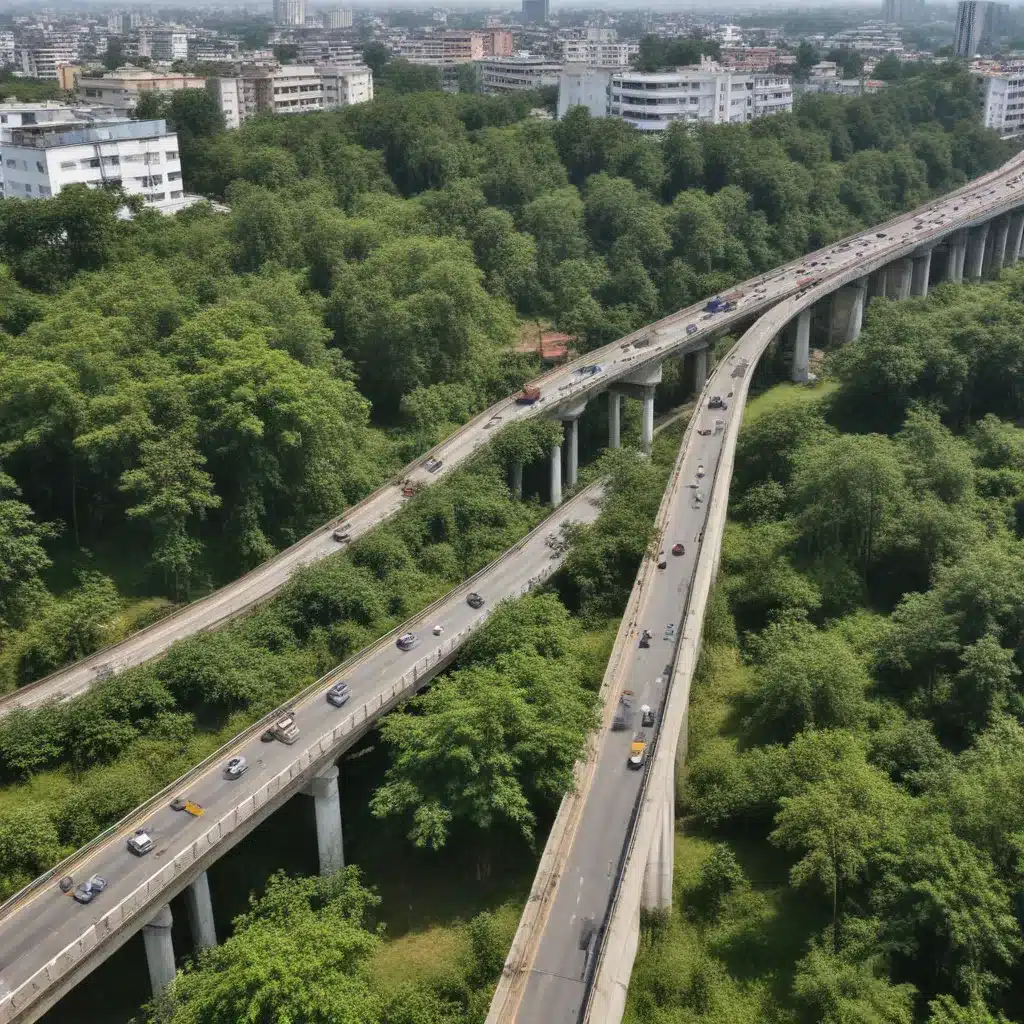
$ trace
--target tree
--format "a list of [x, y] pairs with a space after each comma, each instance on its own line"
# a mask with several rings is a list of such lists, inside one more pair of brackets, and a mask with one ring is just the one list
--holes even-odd
[[794, 981], [794, 992], [805, 1020], [810, 1024], [906, 1024], [914, 1022], [914, 986], [907, 984], [893, 985], [885, 976], [884, 962], [878, 957], [858, 962], [851, 962], [815, 945], [799, 963]]
[[42, 543], [57, 532], [54, 527], [36, 522], [30, 507], [17, 500], [19, 491], [10, 477], [0, 473], [0, 627], [18, 628], [24, 624], [32, 610], [42, 602], [47, 594], [40, 574], [51, 565], [51, 561]]
[[167, 96], [162, 92], [154, 89], [139, 93], [133, 112], [134, 118], [138, 120], [146, 120], [162, 118], [166, 116], [168, 107]]
[[123, 65], [124, 61], [123, 42], [117, 37], [109, 37], [107, 44], [107, 48], [102, 58], [104, 66], [111, 71], [115, 70]]
[[391, 51], [385, 44], [378, 42], [371, 42], [362, 47], [362, 60], [372, 71], [375, 79], [379, 79], [390, 57]]

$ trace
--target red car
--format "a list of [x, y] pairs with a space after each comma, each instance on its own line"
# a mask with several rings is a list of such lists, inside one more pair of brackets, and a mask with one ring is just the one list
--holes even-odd
[[685, 550], [683, 543], [675, 543], [672, 548], [672, 554], [676, 556], [680, 556], [684, 554]]

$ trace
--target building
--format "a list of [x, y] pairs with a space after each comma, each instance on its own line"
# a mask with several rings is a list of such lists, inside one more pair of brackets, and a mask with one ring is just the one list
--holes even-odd
[[180, 206], [184, 196], [176, 132], [168, 131], [165, 120], [100, 122], [84, 127], [57, 124], [26, 126], [10, 129], [0, 144], [4, 168], [6, 197], [38, 199], [57, 195], [67, 185], [80, 183], [93, 187], [119, 183], [126, 193], [143, 196], [146, 203], [156, 209], [167, 211]]
[[327, 39], [304, 39], [298, 46], [297, 60], [301, 63], [314, 65], [323, 64], [329, 64], [334, 66], [357, 67], [363, 67], [362, 58], [348, 43]]
[[995, 51], [1008, 11], [1008, 6], [986, 0], [961, 0], [958, 4], [954, 33], [954, 54], [959, 57], [971, 58], [980, 53], [986, 53]]
[[188, 56], [188, 43], [187, 34], [183, 31], [167, 29], [155, 29], [151, 36], [151, 55], [154, 60], [166, 61], [187, 60]]
[[241, 122], [257, 113], [264, 112], [280, 115], [315, 111], [324, 109], [324, 82], [315, 67], [304, 65], [287, 65], [272, 67], [243, 68], [240, 75], [211, 78], [206, 83], [207, 89], [217, 102], [224, 117], [226, 128], [237, 128]]
[[169, 92], [191, 88], [201, 89], [205, 87], [205, 79], [201, 77], [175, 73], [163, 74], [140, 68], [126, 67], [98, 78], [76, 77], [76, 93], [78, 98], [89, 102], [106, 104], [123, 116], [130, 116], [136, 105], [140, 94], [149, 91]]
[[487, 58], [476, 62], [482, 89], [487, 92], [500, 92], [533, 90], [546, 86], [558, 86], [563, 68], [562, 63], [552, 62], [549, 58], [528, 54], [518, 54], [512, 56]]
[[524, 24], [535, 25], [539, 25], [547, 23], [549, 16], [549, 0], [523, 0], [522, 7], [522, 19]]
[[338, 7], [327, 10], [324, 15], [324, 27], [332, 31], [352, 28], [353, 24], [353, 12], [351, 8]]
[[58, 68], [63, 65], [74, 64], [79, 56], [77, 46], [66, 44], [57, 44], [38, 48], [23, 48], [18, 53], [18, 61], [25, 76], [30, 78], [56, 80], [58, 76]]
[[639, 53], [639, 43], [625, 43], [604, 41], [566, 40], [561, 43], [561, 60], [566, 63], [584, 63], [597, 66], [627, 66], [633, 56]]
[[275, 24], [285, 26], [304, 26], [306, 18], [306, 0], [274, 0], [273, 9], [273, 16]]
[[888, 23], [895, 24], [903, 24], [915, 21], [921, 20], [925, 17], [924, 0], [883, 0], [883, 20]]
[[1024, 68], [1018, 67], [1011, 70], [987, 69], [981, 70], [971, 69], [978, 86], [982, 123], [997, 132], [1005, 139], [1024, 134]]
[[[663, 131], [674, 121], [721, 123], [745, 123], [758, 117], [791, 111], [793, 102], [792, 82], [788, 77], [769, 73], [734, 73], [705, 58], [700, 65], [653, 73], [622, 69], [577, 69], [567, 66], [560, 78], [559, 117], [574, 105], [586, 105], [593, 115], [619, 117], [642, 131]], [[603, 104], [601, 97], [602, 78], [607, 82]]]
[[323, 109], [332, 109], [367, 102], [373, 99], [373, 74], [369, 67], [329, 66], [316, 67], [323, 84]]

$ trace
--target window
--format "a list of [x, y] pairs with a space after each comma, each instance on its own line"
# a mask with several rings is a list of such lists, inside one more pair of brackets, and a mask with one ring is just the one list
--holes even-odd
[[167, 178], [168, 182], [180, 180], [182, 176], [182, 172], [178, 171], [179, 172], [172, 172], [168, 173]]
[[51, 189], [49, 186], [39, 185], [39, 194], [42, 196], [47, 197], [51, 196]]
[[8, 116], [6, 115], [0, 115], [0, 123], [4, 124], [8, 123]]
[[180, 190], [176, 191], [172, 191], [170, 194], [170, 199], [180, 199], [184, 193]]
[[166, 151], [165, 156], [168, 161], [178, 160], [179, 154], [177, 150], [171, 151]]
[[40, 161], [36, 161], [36, 167], [38, 172], [42, 174], [46, 174], [46, 168], [44, 163]]
[[151, 203], [161, 202], [165, 200], [165, 193], [161, 192], [152, 194], [146, 197], [147, 201]]
[[8, 158], [5, 165], [9, 168], [17, 168], [17, 160]]
[[31, 184], [27, 183], [24, 186], [26, 194], [30, 194], [32, 190], [32, 188]]
[[144, 155], [143, 162], [147, 164], [154, 164], [159, 165], [161, 162], [161, 157], [159, 153], [148, 153]]
[[150, 187], [155, 185], [159, 185], [163, 183], [163, 175], [152, 175], [154, 176], [142, 177], [140, 180], [142, 187]]
[[78, 162], [74, 160], [69, 161], [62, 161], [60, 165], [61, 170], [73, 170], [77, 168]]
[[99, 158], [89, 158], [81, 160], [81, 166], [83, 169], [100, 168], [100, 162]]
[[120, 160], [119, 156], [116, 155], [112, 156], [103, 156], [103, 163], [108, 166], [117, 166], [120, 164]]
[[142, 154], [125, 154], [120, 157], [121, 163], [138, 163], [142, 161]]

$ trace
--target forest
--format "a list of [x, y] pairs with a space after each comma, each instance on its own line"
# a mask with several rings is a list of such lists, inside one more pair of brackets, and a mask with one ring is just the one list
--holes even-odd
[[119, 219], [117, 194], [70, 189], [50, 201], [4, 203], [0, 210], [0, 609], [0, 689], [11, 690], [129, 632], [258, 563], [348, 506], [469, 416], [538, 371], [536, 359], [513, 344], [546, 323], [575, 335], [581, 348], [597, 346], [705, 294], [928, 198], [1002, 162], [1008, 147], [977, 124], [964, 73], [950, 65], [865, 99], [806, 96], [794, 114], [737, 126], [674, 126], [658, 144], [613, 119], [591, 119], [582, 108], [556, 123], [530, 118], [531, 98], [391, 92], [357, 108], [294, 118], [256, 118], [226, 133], [198, 90], [174, 95], [164, 111], [178, 129], [187, 188], [228, 203], [228, 215], [198, 207], [172, 219], [141, 210], [131, 222]]
[[677, 903], [672, 915], [648, 921], [631, 988], [628, 1022], [751, 1021], [1000, 1024], [1019, 1019], [1024, 983], [1024, 822], [1019, 795], [1024, 769], [1024, 429], [1022, 311], [1024, 272], [1017, 268], [980, 287], [938, 286], [928, 300], [872, 302], [861, 338], [829, 356], [825, 389], [800, 392], [756, 414], [740, 435], [720, 577], [708, 617], [692, 702], [688, 763], [678, 790]]

